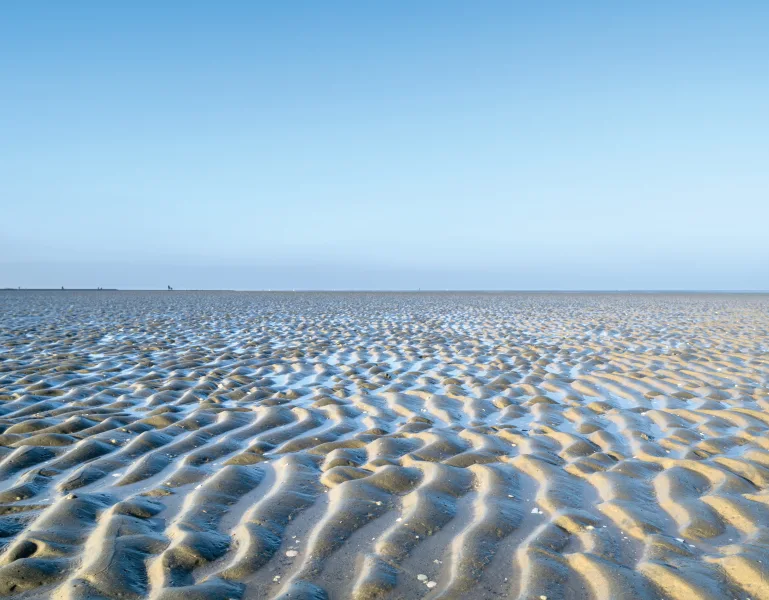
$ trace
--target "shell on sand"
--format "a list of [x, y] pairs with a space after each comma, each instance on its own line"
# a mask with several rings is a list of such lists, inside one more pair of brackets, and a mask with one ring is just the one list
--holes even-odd
[[698, 599], [769, 598], [769, 297], [761, 295], [537, 294], [7, 292], [0, 300], [0, 597], [68, 600], [107, 599], [343, 598]]

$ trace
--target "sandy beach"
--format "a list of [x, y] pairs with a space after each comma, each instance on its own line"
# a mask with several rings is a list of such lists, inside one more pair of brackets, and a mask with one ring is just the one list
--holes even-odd
[[769, 589], [769, 296], [750, 294], [300, 293], [0, 291], [0, 597], [55, 600], [392, 599], [575, 599], [768, 600]]

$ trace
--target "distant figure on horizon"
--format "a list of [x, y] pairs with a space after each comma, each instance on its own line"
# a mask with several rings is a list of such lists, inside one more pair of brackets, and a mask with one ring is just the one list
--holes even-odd
[[172, 291], [173, 289], [170, 285], [166, 286], [168, 287], [168, 291]]
[[63, 287], [62, 285], [61, 290], [64, 290], [64, 286]]

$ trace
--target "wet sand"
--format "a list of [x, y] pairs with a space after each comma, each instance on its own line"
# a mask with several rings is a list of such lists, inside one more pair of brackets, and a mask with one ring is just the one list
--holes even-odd
[[430, 598], [767, 600], [769, 590], [769, 295], [232, 293], [0, 292], [0, 597], [69, 599], [391, 599]]

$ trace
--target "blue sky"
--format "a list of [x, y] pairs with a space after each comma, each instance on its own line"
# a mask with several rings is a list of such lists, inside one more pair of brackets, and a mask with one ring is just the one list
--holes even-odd
[[0, 9], [0, 287], [150, 287], [264, 289], [352, 288], [529, 289], [769, 289], [769, 4], [762, 2], [507, 2], [130, 2], [7, 2]]

